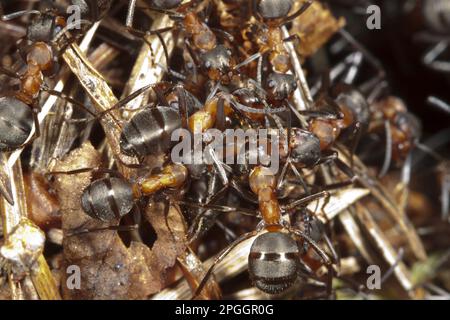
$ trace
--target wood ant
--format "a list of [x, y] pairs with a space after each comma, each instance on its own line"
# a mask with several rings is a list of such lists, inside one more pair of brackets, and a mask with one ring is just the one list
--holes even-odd
[[[262, 166], [256, 166], [249, 175], [249, 182], [251, 190], [257, 195], [262, 222], [257, 229], [243, 235], [219, 253], [194, 293], [194, 298], [200, 294], [216, 265], [238, 245], [242, 242], [256, 236], [249, 253], [248, 264], [250, 276], [256, 287], [269, 294], [279, 293], [292, 286], [300, 271], [301, 261], [301, 253], [297, 241], [307, 243], [318, 255], [328, 269], [328, 276], [327, 287], [330, 294], [331, 290], [331, 282], [333, 275], [332, 260], [324, 250], [306, 233], [289, 225], [281, 216], [282, 211], [290, 209], [296, 206], [303, 205], [325, 195], [323, 192], [297, 200], [295, 204], [284, 206], [280, 205], [276, 196], [276, 178], [269, 168]], [[267, 232], [261, 234], [263, 230]]]
[[384, 163], [379, 175], [384, 176], [390, 168], [392, 160], [396, 163], [403, 163], [414, 147], [418, 145], [422, 130], [420, 121], [408, 110], [404, 102], [398, 98], [393, 96], [389, 96], [378, 101], [372, 105], [373, 122], [371, 124], [371, 132], [384, 125], [386, 137], [386, 147]]
[[[50, 76], [54, 74], [59, 67], [58, 60], [58, 52], [55, 40], [60, 35], [65, 32], [66, 24], [64, 17], [51, 14], [38, 12], [39, 16], [31, 22], [27, 29], [26, 39], [21, 42], [21, 52], [26, 63], [26, 69], [24, 73], [20, 74], [0, 66], [0, 71], [10, 77], [19, 79], [20, 83], [19, 90], [15, 91], [12, 95], [0, 98], [1, 111], [4, 115], [0, 124], [1, 131], [0, 142], [0, 151], [11, 151], [25, 146], [29, 144], [40, 135], [39, 124], [37, 115], [41, 111], [38, 102], [39, 94], [44, 91], [64, 99], [94, 115], [91, 111], [85, 108], [84, 105], [69, 97], [63, 93], [52, 90], [48, 88], [44, 81], [44, 76]], [[31, 133], [33, 126], [34, 122], [35, 133], [33, 137], [27, 141]], [[17, 17], [18, 13], [5, 16], [8, 18], [13, 17]], [[20, 12], [20, 14], [31, 13], [29, 12]]]
[[[204, 0], [192, 1], [186, 4], [181, 4], [182, 1], [152, 1], [149, 9], [168, 14], [170, 18], [176, 21], [174, 26], [144, 32], [133, 28], [134, 2], [130, 2], [127, 17], [126, 26], [130, 33], [143, 38], [150, 35], [157, 35], [160, 39], [165, 50], [166, 60], [169, 61], [169, 57], [167, 49], [164, 42], [161, 37], [161, 33], [170, 31], [176, 28], [183, 31], [186, 35], [185, 42], [189, 53], [195, 64], [201, 68], [210, 80], [226, 83], [230, 82], [233, 75], [235, 64], [231, 49], [223, 44], [219, 44], [217, 37], [212, 28], [202, 21], [199, 15], [194, 9], [197, 6], [201, 6]], [[217, 30], [223, 36], [228, 40], [232, 42], [233, 37], [227, 33]], [[167, 9], [175, 9], [173, 12]]]
[[[308, 1], [302, 5], [300, 9], [291, 15], [288, 15], [291, 10], [293, 5], [293, 1], [265, 0], [254, 0], [251, 2], [253, 14], [262, 23], [258, 23], [255, 35], [255, 40], [259, 47], [257, 53], [249, 57], [235, 68], [241, 67], [257, 59], [261, 59], [267, 55], [272, 71], [264, 82], [264, 88], [269, 94], [269, 100], [272, 102], [282, 100], [291, 96], [297, 87], [296, 81], [294, 76], [287, 74], [291, 67], [290, 57], [285, 47], [285, 42], [293, 39], [293, 37], [284, 39], [283, 33], [281, 27], [298, 17], [310, 7], [313, 1]], [[258, 63], [257, 77], [258, 81], [262, 79], [262, 63]], [[244, 35], [244, 38], [249, 37]]]

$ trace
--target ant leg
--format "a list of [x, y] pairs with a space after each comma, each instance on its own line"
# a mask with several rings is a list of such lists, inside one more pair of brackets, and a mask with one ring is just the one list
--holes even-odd
[[230, 182], [231, 187], [236, 191], [238, 192], [241, 197], [247, 201], [252, 202], [250, 203], [258, 204], [258, 201], [256, 197], [253, 193], [250, 193], [246, 190], [241, 187], [238, 182], [236, 182], [233, 178]]
[[426, 101], [427, 103], [428, 104], [434, 107], [436, 107], [449, 114], [450, 114], [450, 105], [446, 102], [439, 98], [434, 96], [429, 96]]
[[386, 120], [384, 124], [385, 124], [386, 143], [386, 147], [385, 156], [382, 168], [378, 176], [380, 178], [384, 177], [388, 171], [390, 167], [392, 158], [392, 134], [390, 125], [388, 121]]
[[327, 191], [339, 189], [352, 185], [354, 183], [352, 180], [348, 180], [346, 181], [340, 182], [326, 185], [321, 188], [322, 190]]
[[162, 89], [156, 86], [153, 89], [156, 95], [156, 97], [158, 101], [158, 103], [163, 104], [161, 105], [167, 106], [169, 105], [167, 100]]
[[310, 110], [300, 110], [302, 111], [297, 111], [299, 114], [305, 117], [312, 118], [331, 119], [332, 120], [338, 119], [342, 117], [342, 112], [339, 111], [338, 113], [324, 111]]
[[261, 56], [262, 58], [262, 54], [258, 52], [259, 53], [254, 54], [246, 59], [242, 62], [236, 65], [233, 69], [236, 70], [250, 63], [255, 60], [260, 58]]
[[378, 74], [380, 78], [384, 78], [386, 74], [386, 72], [381, 62], [374, 56], [360, 43], [348, 32], [345, 29], [341, 28], [338, 32], [347, 42], [357, 50], [362, 53], [367, 60], [378, 72]]
[[302, 176], [295, 166], [290, 160], [289, 162], [289, 166], [290, 164], [291, 169], [296, 177], [300, 182], [305, 191], [306, 194], [309, 195], [310, 195], [310, 191], [308, 187], [308, 186], [304, 180]]
[[351, 60], [351, 62], [347, 70], [343, 80], [345, 84], [347, 84], [352, 85], [357, 75], [360, 70], [363, 59], [363, 54], [360, 52], [356, 52], [353, 56]]
[[353, 129], [352, 135], [350, 151], [350, 166], [353, 171], [354, 165], [354, 158], [356, 150], [357, 147], [360, 141], [362, 134], [361, 124], [359, 121], [355, 123], [354, 131]]
[[261, 54], [258, 58], [257, 69], [257, 79], [256, 79], [259, 86], [262, 87], [262, 67], [263, 57]]
[[87, 108], [80, 102], [63, 93], [64, 92], [57, 91], [50, 89], [44, 87], [43, 90], [47, 92], [51, 95], [57, 96], [58, 97], [69, 102], [78, 107], [79, 107], [94, 117], [97, 117], [97, 115], [93, 112]]
[[210, 276], [211, 276], [215, 266], [219, 263], [237, 246], [244, 241], [253, 237], [257, 235], [259, 231], [260, 230], [256, 230], [252, 231], [242, 235], [231, 244], [222, 250], [215, 259], [213, 263], [209, 268], [202, 280], [196, 289], [192, 297], [192, 299], [194, 299], [199, 296], [199, 295], [206, 284]]
[[68, 231], [66, 235], [66, 237], [78, 236], [82, 234], [86, 234], [94, 232], [104, 231], [108, 230], [123, 231], [127, 231], [131, 232], [137, 230], [138, 226], [139, 225], [130, 225], [128, 226], [112, 226], [104, 227], [89, 229], [77, 229], [73, 231]]
[[288, 204], [282, 206], [283, 209], [286, 210], [290, 210], [298, 206], [304, 205], [309, 203], [315, 200], [325, 197], [329, 197], [330, 195], [328, 191], [322, 191], [305, 197], [301, 199], [296, 200]]
[[181, 86], [177, 85], [175, 88], [179, 101], [179, 108], [184, 128], [188, 128], [188, 122], [189, 116], [188, 112], [186, 94], [184, 88]]
[[0, 66], [0, 73], [2, 73], [8, 76], [9, 77], [13, 78], [20, 79], [20, 75], [18, 73], [6, 68], [2, 66]]
[[446, 221], [449, 221], [449, 217], [450, 197], [450, 175], [448, 172], [443, 178], [441, 194], [441, 211], [442, 219]]
[[124, 178], [122, 174], [118, 171], [105, 168], [97, 167], [84, 167], [86, 168], [81, 168], [72, 170], [64, 171], [52, 171], [48, 172], [45, 174], [46, 176], [53, 175], [63, 174], [70, 175], [91, 172], [94, 174], [98, 173], [103, 174], [110, 174], [117, 177], [122, 178]]
[[277, 185], [277, 189], [280, 189], [287, 173], [287, 169], [289, 165], [289, 161], [286, 161], [284, 165], [283, 166], [281, 173], [278, 178]]
[[447, 49], [449, 45], [448, 41], [440, 41], [435, 45], [426, 53], [422, 59], [423, 63], [430, 68], [434, 70], [445, 72], [450, 72], [450, 63], [446, 61], [438, 60], [439, 56]]
[[127, 104], [141, 94], [149, 89], [153, 89], [157, 86], [159, 86], [167, 83], [160, 82], [158, 83], [150, 84], [138, 89], [123, 99], [118, 102], [110, 108], [101, 112], [97, 115], [98, 118], [102, 118], [105, 115], [113, 111], [114, 110], [118, 109]]
[[229, 228], [224, 224], [221, 221], [217, 220], [215, 222], [218, 227], [224, 231], [226, 240], [229, 242], [231, 242], [238, 238], [237, 237], [235, 233]]
[[[333, 160], [334, 163], [340, 171], [344, 173], [346, 176], [350, 178], [349, 182], [347, 183], [354, 183], [358, 178], [358, 177], [354, 172], [351, 167], [348, 166], [348, 165], [338, 158], [337, 158]], [[347, 182], [342, 182], [345, 183]]]
[[221, 96], [218, 100], [217, 104], [216, 123], [216, 128], [221, 131], [224, 131], [225, 129], [225, 112], [224, 108], [225, 108], [224, 104], [224, 100]]
[[35, 130], [31, 138], [30, 138], [25, 142], [17, 147], [17, 149], [24, 148], [33, 143], [36, 139], [40, 137], [41, 132], [40, 131], [40, 125], [38, 117], [38, 109], [34, 108], [33, 109], [32, 113], [33, 117], [34, 125]]
[[[226, 213], [235, 212], [243, 215], [252, 216], [257, 216], [259, 215], [252, 210], [243, 208], [241, 208], [231, 207], [219, 205], [215, 205], [207, 203], [208, 204], [203, 204], [191, 203], [182, 201], [178, 201], [177, 204], [203, 209], [213, 210], [218, 211], [222, 213]], [[220, 190], [217, 194], [222, 192], [222, 190]], [[213, 203], [213, 200], [209, 201]]]
[[333, 265], [333, 264], [330, 258], [320, 246], [312, 239], [310, 237], [300, 230], [293, 228], [289, 228], [290, 233], [291, 232], [302, 240], [305, 240], [313, 249], [319, 256], [324, 264], [325, 264], [328, 270], [327, 289], [327, 293], [330, 297], [332, 293], [332, 282], [334, 274]]
[[[4, 15], [2, 15], [0, 20], [5, 21], [13, 20], [14, 19], [30, 14], [41, 15], [41, 12], [37, 10], [22, 10], [16, 12]], [[4, 9], [0, 10], [3, 11], [3, 10]]]
[[[192, 243], [208, 231], [214, 224], [219, 222], [217, 219], [220, 214], [232, 212], [248, 216], [252, 216], [256, 217], [257, 213], [253, 211], [247, 209], [241, 208], [228, 207], [224, 206], [207, 204], [198, 204], [182, 202], [178, 202], [179, 204], [201, 209], [205, 209], [197, 215], [189, 228], [187, 235], [187, 242]], [[210, 201], [209, 203], [214, 201]]]
[[301, 43], [301, 39], [299, 35], [298, 34], [295, 34], [291, 35], [288, 37], [282, 40], [285, 42], [295, 41], [295, 40], [299, 42], [300, 43]]
[[333, 261], [333, 263], [339, 266], [340, 265], [340, 261], [339, 256], [336, 251], [334, 247], [330, 238], [325, 232], [324, 234], [324, 239], [325, 243], [330, 251], [332, 256], [331, 257]]
[[143, 31], [136, 29], [135, 29], [132, 27], [127, 27], [127, 29], [131, 34], [140, 38], [143, 38], [147, 36], [155, 35], [157, 36], [161, 34], [162, 33], [170, 31], [174, 29], [174, 28], [172, 25], [171, 27], [167, 27], [154, 30], [147, 31]]
[[234, 37], [229, 33], [221, 29], [210, 27], [210, 29], [221, 36], [222, 38], [227, 40], [232, 43], [233, 41], [234, 43]]

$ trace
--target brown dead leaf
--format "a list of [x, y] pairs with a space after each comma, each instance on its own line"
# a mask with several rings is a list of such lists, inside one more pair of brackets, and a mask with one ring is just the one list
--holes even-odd
[[156, 232], [157, 238], [151, 250], [154, 257], [151, 267], [159, 277], [161, 289], [165, 287], [167, 283], [167, 274], [170, 268], [171, 268], [175, 265], [177, 257], [184, 253], [186, 246], [186, 227], [184, 219], [180, 211], [176, 206], [170, 205], [166, 208], [167, 203], [150, 200], [145, 212], [145, 216]]

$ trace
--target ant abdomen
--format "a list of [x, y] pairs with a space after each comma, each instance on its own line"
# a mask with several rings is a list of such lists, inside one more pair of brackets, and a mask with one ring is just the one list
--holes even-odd
[[150, 6], [155, 8], [162, 9], [172, 9], [178, 7], [182, 2], [182, 0], [150, 0], [148, 1], [150, 5]]
[[134, 204], [134, 198], [132, 185], [124, 179], [112, 177], [106, 177], [92, 182], [83, 192], [81, 199], [81, 205], [86, 214], [87, 214], [93, 218], [108, 222], [122, 217], [130, 212]]
[[299, 269], [299, 249], [297, 243], [292, 237], [285, 233], [279, 232], [268, 232], [257, 237], [253, 243], [251, 248], [248, 262], [250, 278], [257, 288], [269, 294], [274, 294], [282, 292], [291, 286], [295, 281], [297, 277]]
[[292, 7], [292, 2], [294, 1], [288, 0], [289, 1], [283, 0], [259, 0], [261, 1], [256, 1], [257, 5], [257, 9], [260, 15], [265, 19], [280, 19], [286, 17], [290, 11]]
[[134, 115], [132, 119], [125, 125], [121, 134], [120, 143], [122, 152], [127, 155], [143, 157], [151, 154], [155, 155], [164, 154], [172, 147], [171, 135], [176, 129], [181, 128], [181, 118], [179, 112], [169, 107], [161, 106], [153, 108], [147, 108]]
[[31, 132], [34, 122], [32, 110], [27, 104], [14, 97], [0, 97], [0, 151], [8, 151], [16, 149], [26, 142], [27, 139]]

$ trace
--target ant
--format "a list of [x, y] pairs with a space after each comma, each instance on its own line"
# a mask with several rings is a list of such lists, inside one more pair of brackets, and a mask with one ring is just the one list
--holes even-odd
[[[301, 251], [297, 243], [298, 240], [308, 244], [318, 255], [328, 269], [327, 291], [331, 294], [331, 282], [333, 275], [332, 260], [324, 250], [305, 232], [289, 225], [286, 221], [282, 220], [282, 211], [289, 210], [296, 206], [303, 205], [324, 196], [323, 192], [306, 197], [286, 206], [281, 206], [276, 196], [276, 177], [267, 167], [257, 166], [251, 172], [249, 178], [250, 188], [258, 198], [259, 210], [263, 221], [256, 229], [241, 236], [231, 244], [219, 253], [194, 293], [193, 298], [198, 297], [212, 273], [215, 266], [237, 246], [242, 242], [257, 235], [251, 247], [248, 261], [248, 265], [250, 277], [258, 289], [270, 294], [280, 293], [293, 285], [301, 269]], [[262, 229], [267, 232], [261, 234]]]
[[[287, 1], [271, 0], [252, 0], [251, 2], [253, 15], [263, 23], [258, 23], [255, 35], [258, 46], [258, 52], [239, 64], [236, 68], [241, 67], [257, 59], [261, 59], [267, 55], [272, 71], [268, 76], [264, 83], [264, 88], [269, 94], [269, 100], [277, 101], [290, 97], [297, 87], [295, 77], [287, 73], [291, 68], [290, 56], [285, 47], [285, 42], [292, 40], [295, 36], [284, 39], [283, 33], [281, 27], [298, 17], [310, 7], [313, 1], [308, 1], [301, 6], [294, 14], [288, 15], [292, 8], [294, 2], [291, 0]], [[258, 63], [257, 78], [261, 83], [262, 75], [262, 63]], [[244, 35], [243, 38], [249, 38]]]
[[[68, 101], [94, 115], [91, 111], [82, 104], [62, 93], [49, 89], [44, 81], [44, 76], [53, 76], [59, 67], [58, 58], [58, 52], [56, 40], [66, 31], [67, 27], [64, 17], [48, 13], [43, 13], [32, 11], [26, 11], [3, 16], [4, 19], [11, 19], [27, 13], [40, 14], [28, 26], [25, 40], [18, 45], [26, 63], [26, 69], [24, 73], [20, 74], [0, 66], [0, 71], [10, 77], [19, 79], [20, 83], [19, 89], [10, 95], [0, 98], [1, 111], [4, 115], [0, 124], [0, 151], [11, 151], [28, 145], [40, 135], [39, 124], [37, 114], [41, 111], [37, 101], [42, 90]], [[33, 126], [34, 122], [35, 133], [33, 137], [29, 139]]]
[[419, 140], [421, 136], [421, 124], [419, 119], [410, 112], [408, 110], [405, 104], [400, 98], [393, 96], [388, 96], [371, 105], [373, 119], [371, 131], [375, 130], [383, 125], [386, 136], [386, 147], [384, 163], [379, 176], [384, 176], [390, 168], [392, 160], [396, 163], [403, 163], [415, 146], [419, 146]]
[[[185, 32], [187, 36], [184, 41], [188, 50], [189, 54], [196, 66], [200, 66], [210, 80], [226, 83], [230, 82], [233, 75], [235, 63], [233, 58], [231, 49], [223, 44], [219, 44], [215, 31], [219, 32], [223, 36], [231, 42], [234, 38], [224, 31], [214, 30], [201, 20], [200, 16], [193, 8], [202, 6], [205, 0], [191, 1], [183, 6], [182, 1], [172, 1], [151, 1], [151, 6], [149, 9], [168, 14], [170, 18], [176, 21], [174, 26], [143, 32], [132, 27], [134, 13], [135, 1], [131, 1], [128, 10], [126, 26], [130, 33], [145, 39], [145, 36], [153, 35], [157, 35], [162, 42], [167, 61], [169, 61], [169, 57], [167, 49], [164, 42], [161, 37], [161, 33], [170, 31], [176, 28]], [[194, 72], [196, 75], [196, 70], [194, 66]], [[176, 9], [173, 11], [168, 9]]]
[[[81, 206], [86, 214], [95, 219], [105, 222], [111, 222], [124, 216], [131, 212], [136, 202], [144, 197], [151, 196], [162, 190], [169, 189], [178, 189], [182, 187], [187, 179], [188, 175], [188, 171], [183, 165], [177, 164], [170, 164], [163, 167], [161, 173], [155, 174], [134, 183], [131, 183], [127, 180], [118, 172], [111, 170], [99, 168], [84, 168], [67, 171], [54, 171], [47, 173], [52, 175], [63, 174], [78, 174], [88, 172], [107, 174], [110, 176], [94, 180], [86, 187], [81, 196]], [[99, 229], [81, 230], [71, 233], [71, 235], [96, 231], [105, 230], [103, 227]], [[106, 229], [129, 230], [133, 230], [133, 228], [113, 227], [111, 226]]]

